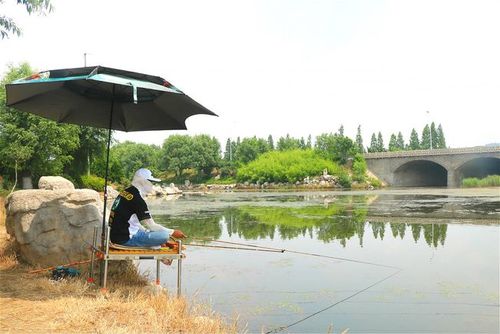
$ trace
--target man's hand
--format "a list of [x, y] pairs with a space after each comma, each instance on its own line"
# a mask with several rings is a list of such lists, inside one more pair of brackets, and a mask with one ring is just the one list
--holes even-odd
[[172, 237], [178, 239], [187, 237], [186, 236], [182, 231], [178, 230], [174, 230], [174, 231], [171, 235]]

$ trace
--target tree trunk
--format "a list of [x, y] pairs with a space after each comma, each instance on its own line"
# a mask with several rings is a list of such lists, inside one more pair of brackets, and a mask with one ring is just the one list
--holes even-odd
[[17, 185], [17, 177], [18, 179], [17, 172], [17, 159], [15, 162], [15, 181], [12, 189], [9, 194], [12, 193]]

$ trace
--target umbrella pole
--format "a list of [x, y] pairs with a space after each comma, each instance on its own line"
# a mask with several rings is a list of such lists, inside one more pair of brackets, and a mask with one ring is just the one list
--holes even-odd
[[[107, 186], [109, 174], [109, 166], [110, 146], [112, 130], [112, 125], [114, 105], [115, 85], [113, 85], [112, 92], [112, 96], [110, 116], [109, 120], [108, 135], [107, 147], [106, 160], [105, 177], [104, 194], [104, 198], [103, 219], [102, 223], [101, 244], [101, 250], [105, 250], [105, 242], [106, 234], [105, 236], [106, 226], [107, 200], [108, 196]], [[102, 287], [103, 279], [103, 266], [101, 261], [100, 270], [100, 282]]]

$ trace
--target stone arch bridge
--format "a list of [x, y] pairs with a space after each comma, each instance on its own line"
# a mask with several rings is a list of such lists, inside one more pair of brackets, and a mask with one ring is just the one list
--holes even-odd
[[368, 153], [364, 154], [369, 170], [378, 177], [391, 186], [412, 187], [429, 187], [436, 186], [459, 187], [463, 178], [474, 177], [481, 178], [491, 175], [500, 175], [500, 145], [491, 147], [479, 147], [444, 149], [422, 150], [390, 152]]

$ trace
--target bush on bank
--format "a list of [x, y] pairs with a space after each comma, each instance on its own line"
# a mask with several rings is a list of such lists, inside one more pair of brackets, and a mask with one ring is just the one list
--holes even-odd
[[270, 151], [261, 155], [255, 160], [239, 168], [236, 179], [240, 182], [288, 182], [293, 183], [298, 181], [302, 181], [308, 176], [314, 176], [321, 175], [325, 168], [330, 175], [336, 175], [342, 178], [348, 177], [347, 172], [341, 167], [334, 163], [323, 158], [311, 149], [305, 150], [297, 149], [286, 151]]
[[103, 191], [104, 187], [105, 181], [104, 179], [98, 176], [94, 175], [90, 174], [92, 175], [85, 175], [81, 176], [81, 183], [84, 189], [85, 188], [92, 189], [97, 191], [99, 192]]

